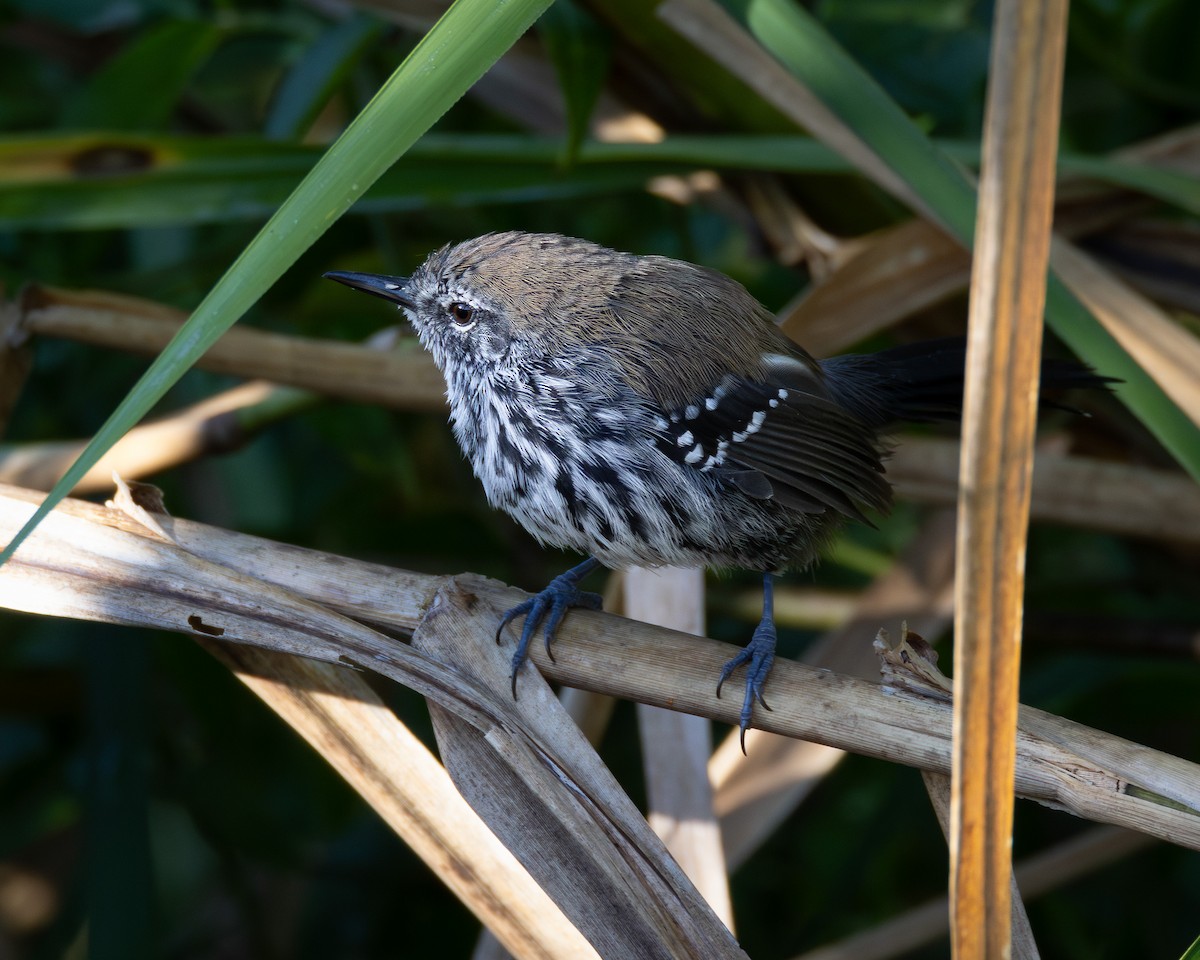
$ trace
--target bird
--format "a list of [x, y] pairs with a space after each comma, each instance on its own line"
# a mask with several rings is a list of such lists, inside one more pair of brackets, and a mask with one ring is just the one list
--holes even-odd
[[[763, 693], [777, 652], [773, 600], [774, 579], [785, 570], [810, 566], [844, 519], [866, 522], [890, 509], [893, 491], [886, 477], [886, 431], [904, 421], [955, 420], [961, 415], [966, 340], [948, 337], [862, 354], [816, 359], [782, 333], [770, 312], [739, 283], [719, 271], [669, 257], [618, 252], [590, 241], [561, 235], [509, 231], [491, 233], [437, 249], [408, 277], [334, 271], [323, 276], [400, 307], [445, 378], [452, 430], [492, 506], [509, 514], [542, 544], [574, 550], [588, 557], [502, 616], [496, 638], [518, 617], [526, 618], [512, 660], [512, 694], [535, 632], [541, 627], [546, 649], [570, 608], [599, 609], [601, 597], [579, 586], [600, 565], [613, 569], [666, 566], [750, 569], [763, 575], [763, 613], [749, 644], [720, 671], [716, 691], [743, 665], [746, 675], [739, 724], [743, 747], [756, 703], [769, 710]], [[1041, 382], [1047, 387], [1096, 386], [1106, 381], [1074, 361], [1044, 361]]]

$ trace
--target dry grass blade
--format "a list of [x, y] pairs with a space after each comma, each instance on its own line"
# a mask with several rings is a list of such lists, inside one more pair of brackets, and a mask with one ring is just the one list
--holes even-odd
[[[1200, 488], [1183, 473], [1051, 453], [1039, 453], [1034, 465], [1031, 505], [1031, 519], [1179, 543], [1200, 544]], [[888, 477], [901, 498], [927, 503], [954, 504], [958, 494], [958, 467], [962, 453], [958, 442], [927, 437], [908, 437], [897, 447], [888, 463]]]
[[[508, 704], [506, 723], [482, 729], [435, 703], [430, 706], [442, 754], [458, 788], [604, 957], [744, 957], [735, 942], [680, 870], [537, 672], [526, 666], [518, 680], [519, 697]], [[471, 585], [453, 582], [439, 591], [437, 603], [414, 635], [415, 647], [453, 665], [474, 682], [505, 691], [509, 675], [508, 654], [494, 643], [497, 609], [480, 601]]]
[[[167, 520], [173, 543], [165, 543], [119, 512], [72, 500], [52, 512], [45, 527], [0, 574], [0, 605], [14, 610], [160, 628], [208, 638], [221, 629], [221, 638], [332, 662], [362, 665], [409, 686], [483, 730], [516, 730], [506, 683], [482, 688], [458, 671], [362, 626], [365, 621], [411, 632], [427, 619], [440, 590], [473, 598], [477, 614], [497, 617], [523, 594], [481, 577], [437, 578], [284, 545], [181, 520]], [[1200, 766], [1030, 708], [1022, 708], [1016, 783], [1019, 794], [1099, 822], [1125, 826], [1174, 843], [1200, 850]], [[776, 663], [771, 682], [773, 711], [759, 718], [764, 729], [924, 769], [949, 772], [951, 708], [944, 695], [889, 687], [784, 660]], [[714, 697], [714, 678], [735, 647], [599, 613], [575, 610], [559, 629], [553, 662], [537, 644], [532, 655], [542, 673], [552, 680], [735, 723], [739, 705]], [[12, 535], [43, 497], [39, 494], [0, 485], [0, 540]], [[505, 662], [490, 636], [477, 638], [481, 647]]]
[[1087, 255], [1064, 241], [1055, 240], [1051, 263], [1059, 276], [1100, 321], [1117, 342], [1152, 376], [1167, 395], [1196, 423], [1200, 425], [1200, 341], [1175, 322], [1161, 309], [1097, 264]]
[[[830, 276], [816, 278], [814, 284], [780, 312], [779, 321], [787, 333], [819, 356], [834, 353], [968, 287], [971, 259], [960, 243], [929, 222], [917, 218], [854, 241], [851, 255], [838, 262]], [[1069, 176], [1060, 179], [1054, 223], [1056, 235], [1073, 238], [1107, 230], [1152, 206], [1144, 197], [1134, 197], [1113, 186]], [[1194, 174], [1200, 169], [1197, 128], [1190, 128], [1119, 151], [1114, 158], [1151, 164]], [[1176, 299], [1192, 294], [1191, 286], [1138, 274], [1138, 287]], [[1187, 258], [1189, 248], [1178, 233], [1170, 232], [1161, 242], [1162, 258]], [[1140, 252], [1149, 245], [1136, 224], [1121, 230], [1114, 239], [1119, 243], [1134, 243]], [[1157, 224], [1148, 229], [1171, 231], [1186, 229], [1178, 224]]]
[[[711, 723], [706, 719], [639, 703], [638, 718], [648, 804], [647, 820], [719, 917], [732, 931], [733, 917], [722, 840], [713, 806], [713, 791], [708, 772], [712, 738]], [[624, 574], [624, 613], [631, 618], [701, 636], [705, 634], [704, 605], [704, 579], [703, 570], [670, 568], [655, 570], [635, 568]]]
[[[196, 364], [211, 371], [298, 387], [334, 397], [403, 408], [440, 409], [444, 404], [444, 382], [428, 354], [413, 341], [400, 348], [383, 350], [342, 342], [293, 337], [236, 326], [225, 333]], [[20, 302], [20, 327], [27, 335], [66, 338], [95, 345], [153, 355], [161, 352], [187, 315], [146, 300], [116, 294], [32, 286], [25, 289]]]
[[[831, 274], [805, 290], [779, 312], [779, 322], [787, 334], [819, 357], [836, 353], [966, 289], [970, 280], [971, 257], [959, 242], [928, 221], [914, 218], [855, 241], [855, 253], [837, 266]], [[1089, 194], [1086, 202], [1057, 209], [1054, 226], [1058, 234], [1072, 238], [1101, 231], [1144, 211], [1148, 202], [1139, 198], [1131, 199], [1106, 187], [1099, 189], [1100, 196]], [[1191, 290], [1176, 283], [1165, 291], [1178, 296]], [[1139, 286], [1164, 285], [1154, 277], [1139, 278]], [[1181, 255], [1177, 239], [1171, 253]]]
[[733, 19], [720, 5], [712, 0], [665, 0], [656, 8], [659, 17], [731, 73], [750, 86], [768, 103], [822, 140], [911, 208], [920, 211], [930, 220], [938, 219], [920, 198], [888, 164], [864, 143], [810, 91], [797, 82], [780, 63], [764, 51]]
[[928, 222], [920, 219], [907, 221], [866, 238], [858, 255], [848, 260], [824, 282], [815, 284], [780, 312], [779, 320], [785, 332], [815, 355], [826, 356], [838, 352], [965, 288], [970, 276], [970, 258], [960, 243]]
[[1066, 0], [1036, 4], [999, 0], [995, 16], [971, 288], [960, 488], [955, 607], [954, 755], [949, 832], [952, 947], [957, 958], [1036, 956], [1019, 898], [1012, 897], [1011, 847], [1025, 547], [1028, 524], [1046, 276], [1049, 253], [1067, 10]]
[[271, 651], [201, 639], [201, 643], [311, 744], [478, 917], [515, 958], [598, 957], [592, 947], [464, 800], [437, 759], [383, 703], [367, 682], [352, 671]]

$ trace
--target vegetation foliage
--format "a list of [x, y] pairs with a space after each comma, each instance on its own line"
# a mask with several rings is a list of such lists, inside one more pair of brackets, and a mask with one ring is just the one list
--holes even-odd
[[[192, 342], [195, 354], [232, 322], [294, 336], [361, 342], [396, 315], [319, 279], [330, 268], [405, 274], [440, 244], [500, 229], [566, 232], [630, 251], [683, 257], [731, 273], [773, 310], [843, 274], [854, 290], [854, 254], [914, 214], [839, 153], [809, 137], [766, 96], [698, 51], [642, 0], [559, 1], [478, 84], [474, 81], [545, 4], [460, 4], [448, 78], [428, 80], [430, 100], [395, 99], [426, 80], [395, 71], [432, 24], [427, 3], [331, 0], [10, 0], [0, 24], [0, 279], [12, 301], [26, 284], [127, 294], [190, 313], [203, 303], [213, 323]], [[340, 957], [467, 956], [479, 931], [470, 915], [323, 762], [198, 646], [178, 636], [0, 612], [0, 956]], [[439, 413], [309, 399], [272, 416], [238, 449], [152, 476], [174, 516], [428, 573], [474, 571], [533, 588], [568, 565], [486, 506]], [[1158, 304], [1187, 338], [1200, 332], [1200, 78], [1194, 53], [1200, 10], [1192, 0], [1076, 0], [1071, 9], [1061, 140], [1059, 222], [1102, 267]], [[1100, 526], [1036, 525], [1030, 537], [1022, 701], [1187, 759], [1200, 757], [1195, 711], [1200, 685], [1193, 641], [1200, 619], [1195, 538], [1117, 535]], [[965, 170], [977, 161], [988, 65], [992, 4], [967, 0], [818, 0], [807, 4], [819, 53], [794, 66], [868, 137], [932, 218], [969, 243], [974, 203]], [[751, 956], [793, 955], [868, 928], [945, 891], [945, 846], [916, 771], [851, 756], [731, 878], [739, 938]], [[1028, 903], [1044, 957], [1178, 956], [1196, 936], [1197, 853], [1156, 844]], [[1141, 371], [1064, 288], [1051, 298], [1052, 353], [1071, 349], [1129, 381], [1120, 398], [1085, 399], [1089, 421], [1057, 411], [1046, 418], [1047, 440], [1080, 455], [1195, 476], [1200, 459], [1194, 409]], [[142, 356], [35, 335], [31, 367], [2, 430], [0, 481], [19, 450], [94, 435], [147, 367]], [[904, 501], [874, 528], [848, 528], [816, 571], [793, 580], [800, 597], [832, 596], [849, 609], [924, 527], [932, 507]], [[967, 301], [962, 288], [922, 303], [851, 343], [862, 348], [963, 330]], [[116, 435], [142, 411], [173, 412], [240, 381], [196, 368], [172, 384], [162, 366]], [[755, 576], [710, 578], [709, 636], [743, 643], [750, 628], [741, 596]], [[634, 711], [620, 703], [600, 751], [637, 800], [642, 794]], [[1085, 829], [1069, 816], [1023, 803], [1017, 807], [1016, 855], [1026, 855]], [[829, 625], [806, 605], [780, 631], [785, 654], [796, 655]], [[404, 721], [433, 744], [423, 700], [382, 682], [377, 688]], [[730, 0], [727, 11], [753, 28], [758, 5]], [[948, 956], [944, 939], [910, 955]], [[325, 150], [358, 117], [336, 154]]]

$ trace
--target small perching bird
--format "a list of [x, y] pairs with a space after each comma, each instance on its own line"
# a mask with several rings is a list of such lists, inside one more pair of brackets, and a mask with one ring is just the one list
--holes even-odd
[[[570, 606], [600, 607], [600, 596], [579, 590], [580, 581], [598, 566], [741, 567], [763, 572], [764, 614], [748, 646], [722, 669], [717, 690], [738, 666], [748, 665], [741, 725], [743, 737], [774, 661], [773, 574], [787, 567], [809, 565], [843, 516], [866, 520], [863, 510], [886, 511], [892, 502], [877, 434], [899, 420], [957, 419], [962, 402], [964, 342], [955, 338], [818, 362], [779, 332], [769, 312], [738, 283], [718, 272], [669, 258], [620, 253], [584, 240], [506, 231], [438, 249], [408, 278], [336, 271], [324, 276], [401, 306], [445, 377], [454, 433], [493, 506], [506, 511], [542, 543], [586, 552], [590, 558], [505, 615], [499, 629], [524, 614], [524, 627], [513, 660], [513, 683], [539, 625], [547, 646]], [[1043, 368], [1045, 386], [1095, 386], [1103, 381], [1079, 365], [1062, 363]]]

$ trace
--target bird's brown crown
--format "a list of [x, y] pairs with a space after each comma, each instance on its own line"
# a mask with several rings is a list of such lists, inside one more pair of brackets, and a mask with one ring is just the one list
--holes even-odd
[[667, 257], [624, 254], [584, 240], [557, 235], [509, 232], [489, 234], [444, 248], [432, 254], [418, 272], [452, 289], [466, 290], [506, 317], [514, 335], [537, 340], [545, 352], [563, 356], [584, 346], [602, 350], [620, 367], [631, 387], [654, 397], [667, 409], [687, 402], [731, 372], [754, 377], [761, 375], [764, 354], [799, 352], [775, 328], [770, 315], [741, 285], [718, 272]]

